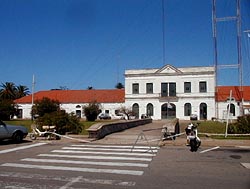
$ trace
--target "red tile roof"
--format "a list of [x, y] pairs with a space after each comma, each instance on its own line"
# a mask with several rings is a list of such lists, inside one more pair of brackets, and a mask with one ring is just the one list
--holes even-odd
[[[89, 103], [95, 101], [98, 103], [124, 103], [125, 101], [125, 90], [123, 89], [100, 90], [91, 89], [93, 90], [56, 90], [44, 91], [40, 91], [34, 94], [34, 100], [39, 100], [43, 98], [43, 97], [47, 97], [54, 100], [58, 100], [61, 103]], [[232, 95], [236, 101], [240, 101], [241, 99], [241, 94], [240, 87], [238, 86], [217, 86], [216, 100], [219, 102], [225, 101], [229, 98], [230, 94], [230, 90], [232, 90]], [[16, 100], [15, 99], [15, 103], [22, 104], [31, 103], [32, 101], [32, 95], [29, 95]], [[250, 86], [243, 86], [243, 97], [245, 101], [250, 101]]]
[[[95, 101], [98, 103], [124, 103], [125, 101], [125, 90], [123, 89], [100, 90], [95, 90], [93, 89], [91, 90], [60, 90], [40, 91], [34, 94], [34, 101], [36, 100], [40, 100], [44, 97], [51, 98], [49, 99], [57, 100], [61, 103], [89, 103]], [[32, 101], [32, 95], [29, 95], [16, 100], [15, 99], [15, 103], [22, 104], [31, 103]]]
[[243, 99], [246, 101], [250, 101], [250, 86], [243, 86], [242, 89], [244, 90], [240, 91], [241, 87], [237, 86], [219, 86], [217, 87], [216, 100], [219, 102], [226, 101], [230, 96], [230, 90], [232, 90], [232, 97], [237, 101], [241, 101], [242, 98], [241, 98], [243, 94]]

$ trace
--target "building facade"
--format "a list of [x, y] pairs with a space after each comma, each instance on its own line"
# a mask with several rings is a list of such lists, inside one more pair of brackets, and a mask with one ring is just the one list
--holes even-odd
[[[226, 119], [236, 119], [240, 115], [250, 113], [250, 86], [215, 86], [215, 71], [214, 67], [199, 67], [177, 68], [171, 65], [166, 65], [158, 69], [147, 69], [125, 70], [125, 89], [99, 90], [60, 90], [40, 91], [34, 94], [34, 101], [41, 99], [45, 97], [59, 101], [62, 109], [69, 113], [75, 113], [79, 118], [84, 118], [83, 107], [92, 102], [97, 102], [100, 106], [101, 112], [106, 113], [115, 118], [120, 109], [124, 107], [133, 111], [136, 118], [144, 117], [144, 115], [150, 116], [154, 120], [158, 120], [172, 118], [178, 118], [182, 120], [190, 120], [190, 117], [197, 118], [197, 120]], [[32, 95], [29, 95], [16, 100], [15, 102], [18, 106], [19, 112], [19, 118], [27, 119], [31, 119]], [[231, 90], [231, 98], [230, 97]]]
[[[99, 107], [102, 113], [106, 113], [114, 117], [119, 110], [124, 106], [125, 98], [124, 100], [125, 93], [124, 89], [102, 90], [97, 90], [91, 89], [93, 90], [58, 90], [40, 91], [33, 94], [34, 101], [39, 100], [45, 97], [51, 99], [60, 101], [60, 108], [68, 113], [72, 113], [76, 114], [80, 118], [85, 118], [83, 107], [88, 105], [90, 103], [95, 102], [99, 104]], [[32, 95], [29, 95], [16, 100], [15, 101], [16, 105], [17, 103], [19, 113], [18, 118], [27, 119], [31, 119]]]
[[[236, 119], [240, 115], [250, 114], [250, 86], [241, 86], [243, 87], [237, 86], [218, 86], [220, 87], [216, 87], [216, 107], [217, 111], [215, 117], [216, 117], [223, 120], [227, 119], [228, 116], [229, 118], [230, 119]], [[231, 94], [231, 99], [230, 97]]]
[[191, 115], [196, 115], [198, 120], [206, 119], [210, 119], [215, 116], [215, 71], [214, 67], [199, 67], [177, 68], [171, 65], [165, 65], [164, 67], [157, 69], [125, 70], [125, 103], [126, 107], [131, 107], [137, 118], [144, 114], [149, 116], [156, 120], [171, 118], [176, 117], [183, 120], [189, 120]]

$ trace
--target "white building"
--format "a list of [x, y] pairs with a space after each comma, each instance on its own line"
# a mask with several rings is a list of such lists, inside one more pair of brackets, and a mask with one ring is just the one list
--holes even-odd
[[143, 114], [151, 116], [154, 120], [163, 119], [174, 117], [185, 120], [190, 119], [190, 114], [196, 114], [199, 119], [210, 119], [215, 116], [215, 71], [214, 67], [197, 67], [179, 68], [169, 65], [165, 65], [164, 67], [157, 69], [149, 69], [127, 70], [125, 72], [125, 103], [126, 107], [132, 107], [133, 110], [138, 118]]
[[[217, 110], [215, 117], [217, 117], [220, 119], [227, 119], [227, 117], [230, 119], [237, 119], [238, 116], [244, 114], [250, 114], [250, 86], [245, 86], [241, 87], [237, 86], [220, 86], [216, 88], [216, 100], [217, 104], [216, 104], [218, 112]], [[229, 104], [231, 104], [230, 107], [230, 111], [229, 108]], [[231, 100], [230, 97], [230, 92], [231, 94]]]
[[[192, 114], [196, 114], [198, 120], [217, 118], [220, 119], [226, 119], [228, 115], [228, 109], [230, 103], [230, 119], [235, 119], [244, 112], [246, 114], [250, 114], [250, 86], [244, 86], [242, 89], [237, 86], [215, 86], [215, 71], [214, 67], [199, 67], [177, 68], [171, 65], [167, 65], [158, 69], [147, 69], [125, 70], [125, 89], [101, 90], [60, 90], [40, 91], [34, 94], [34, 100], [38, 100], [46, 97], [59, 101], [62, 109], [69, 113], [73, 112], [80, 117], [84, 117], [83, 107], [89, 103], [94, 101], [100, 104], [101, 111], [109, 114], [114, 117], [121, 108], [125, 106], [129, 109], [132, 109], [138, 119], [144, 114], [150, 116], [152, 119], [157, 120], [176, 117], [182, 120], [189, 120]], [[15, 100], [19, 108], [19, 117], [25, 119], [31, 119], [32, 95]], [[230, 100], [230, 91], [232, 91], [232, 99]]]
[[[93, 90], [59, 90], [39, 91], [33, 95], [34, 101], [39, 100], [45, 97], [50, 98], [48, 99], [59, 100], [61, 109], [66, 111], [68, 113], [75, 113], [80, 118], [84, 117], [83, 107], [90, 103], [95, 102], [99, 104], [102, 112], [110, 114], [113, 117], [121, 107], [124, 106], [125, 98], [124, 100], [125, 93], [124, 89], [102, 90], [97, 90], [91, 89]], [[19, 118], [27, 119], [31, 119], [32, 97], [31, 95], [15, 100], [15, 102], [18, 106]]]

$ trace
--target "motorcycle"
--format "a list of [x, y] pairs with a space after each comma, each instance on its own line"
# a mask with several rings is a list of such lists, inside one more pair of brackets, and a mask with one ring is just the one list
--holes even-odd
[[197, 125], [195, 125], [191, 123], [190, 123], [185, 130], [186, 131], [187, 139], [187, 146], [190, 146], [190, 151], [192, 152], [196, 152], [200, 146], [201, 145], [201, 141], [199, 137], [198, 136], [198, 130], [197, 128], [199, 124], [198, 122]]
[[30, 136], [31, 140], [36, 140], [37, 137], [44, 137], [49, 140], [54, 139], [59, 140], [61, 138], [56, 132], [55, 126], [42, 126], [42, 128], [46, 131], [40, 131], [37, 127], [37, 125], [33, 125], [31, 126], [32, 128], [32, 133], [30, 133]]

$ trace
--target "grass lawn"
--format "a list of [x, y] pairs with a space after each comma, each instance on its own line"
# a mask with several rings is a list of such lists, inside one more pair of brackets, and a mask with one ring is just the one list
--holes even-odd
[[[198, 127], [198, 132], [203, 133], [209, 133], [224, 134], [225, 132], [226, 123], [219, 122], [213, 121], [192, 121], [192, 123], [200, 123]], [[185, 132], [185, 129], [190, 122], [191, 121], [181, 121], [180, 119], [180, 126], [181, 132]]]
[[[7, 124], [14, 125], [19, 125], [24, 126], [29, 129], [28, 130], [30, 133], [32, 130], [31, 128], [32, 120], [12, 120], [10, 121], [3, 121]], [[84, 135], [88, 135], [88, 133], [86, 129], [87, 129], [92, 125], [96, 123], [103, 122], [110, 122], [110, 120], [108, 120], [102, 121], [98, 120], [93, 122], [89, 121], [80, 121], [80, 125], [81, 124], [83, 129], [81, 133], [80, 134]]]
[[27, 131], [31, 132], [31, 127], [30, 127], [32, 123], [32, 121], [30, 120], [13, 120], [9, 121], [3, 121], [7, 124], [14, 125], [19, 125], [24, 126], [29, 130]]
[[[201, 133], [221, 134], [225, 134], [226, 123], [219, 122], [215, 121], [196, 121], [200, 123], [198, 127], [198, 132]], [[79, 134], [84, 135], [88, 135], [87, 129], [91, 126], [96, 123], [105, 122], [110, 122], [114, 120], [98, 120], [93, 122], [89, 121], [80, 121], [80, 125], [81, 124], [83, 129], [81, 133]], [[5, 121], [5, 123], [15, 125], [20, 125], [24, 126], [28, 128], [29, 132], [31, 132], [31, 128], [30, 127], [32, 123], [32, 121], [30, 120], [13, 120], [9, 121]], [[226, 138], [223, 136], [211, 136], [212, 138], [221, 139], [245, 139], [250, 140], [250, 136], [227, 136], [227, 138]], [[180, 121], [180, 128], [181, 132], [184, 132], [186, 127], [190, 122], [191, 121]]]

